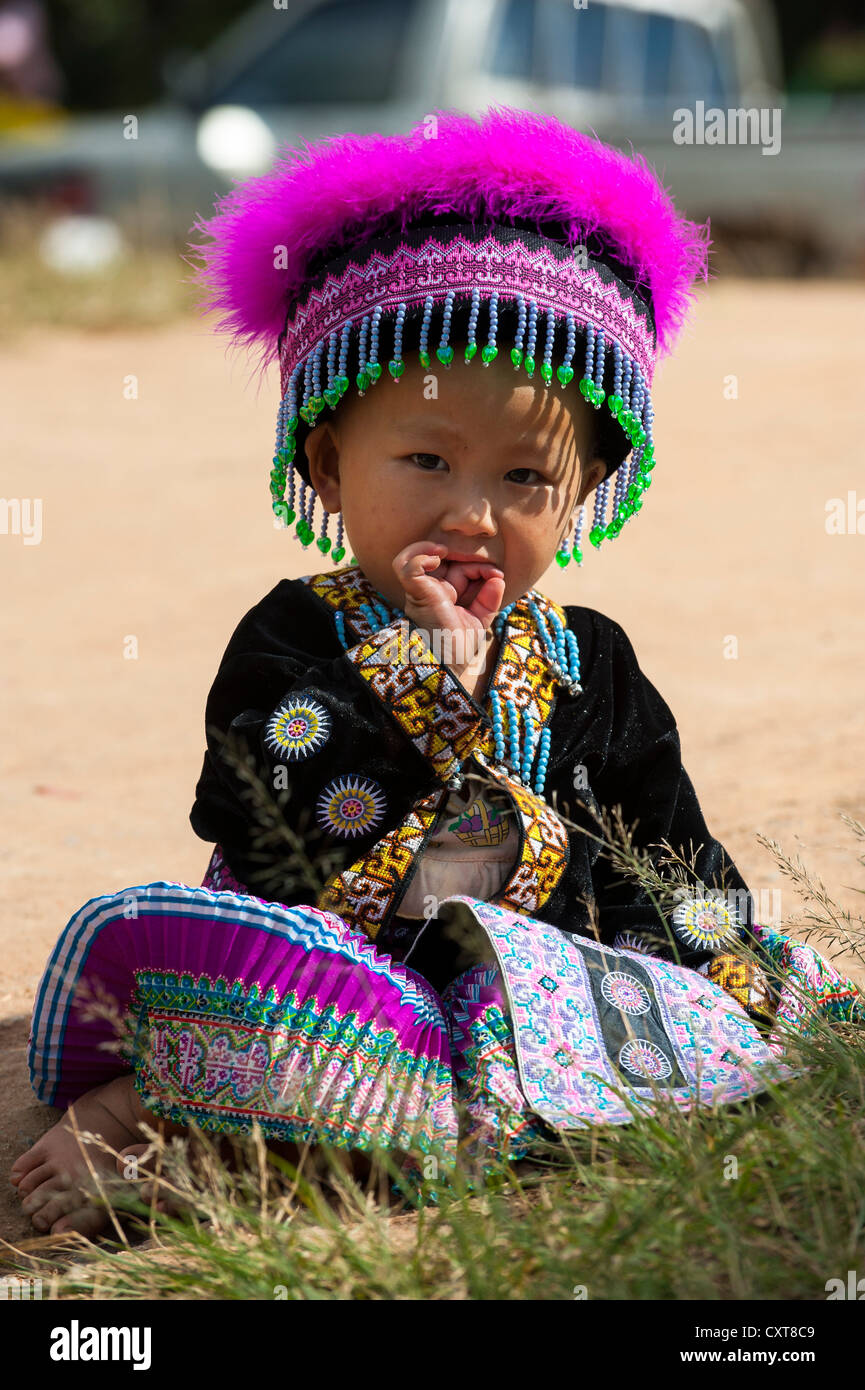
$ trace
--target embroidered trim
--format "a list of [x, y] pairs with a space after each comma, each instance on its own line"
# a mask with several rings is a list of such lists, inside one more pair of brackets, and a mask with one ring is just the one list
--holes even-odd
[[414, 859], [436, 819], [439, 808], [448, 796], [447, 788], [441, 788], [416, 804], [402, 822], [381, 839], [368, 853], [327, 882], [316, 905], [322, 910], [335, 912], [374, 940], [390, 915], [398, 896], [402, 895]]
[[410, 628], [406, 645], [404, 626], [396, 623], [382, 628], [370, 638], [349, 649], [346, 654], [363, 678], [444, 783], [454, 777], [476, 741], [483, 715], [447, 667], [438, 662], [416, 628]]
[[344, 326], [370, 314], [373, 305], [385, 313], [404, 302], [408, 305], [423, 304], [429, 295], [443, 300], [447, 292], [471, 294], [474, 289], [516, 301], [520, 295], [531, 294], [541, 314], [550, 309], [562, 316], [570, 310], [581, 325], [590, 324], [637, 362], [650, 385], [654, 369], [654, 333], [648, 318], [621, 292], [615, 280], [606, 281], [594, 265], [581, 266], [574, 256], [557, 257], [544, 245], [533, 251], [518, 235], [506, 246], [492, 233], [475, 242], [459, 230], [445, 241], [433, 231], [418, 248], [402, 243], [392, 253], [374, 252], [361, 266], [352, 260], [339, 274], [328, 274], [321, 285], [312, 289], [285, 328], [280, 351], [281, 393], [284, 397], [293, 370], [332, 335], [340, 333]]

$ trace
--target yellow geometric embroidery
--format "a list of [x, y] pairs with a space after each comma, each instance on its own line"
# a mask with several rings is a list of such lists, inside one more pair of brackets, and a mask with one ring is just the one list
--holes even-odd
[[[496, 689], [503, 703], [509, 699], [531, 716], [538, 737], [552, 716], [560, 683], [549, 663], [528, 604], [533, 600], [545, 615], [553, 609], [565, 628], [568, 624], [563, 608], [533, 589], [514, 605], [506, 621], [499, 656], [489, 686], [483, 719], [476, 704], [420, 638], [418, 630], [397, 623], [377, 630], [361, 605], [373, 607], [378, 594], [356, 565], [326, 574], [305, 577], [305, 582], [333, 609], [341, 612], [361, 640], [349, 651], [357, 671], [445, 783], [470, 758], [511, 796], [516, 805], [521, 833], [518, 863], [492, 902], [528, 916], [537, 914], [553, 893], [568, 864], [568, 834], [563, 824], [542, 798], [516, 781], [508, 769], [494, 767], [491, 690]], [[338, 913], [374, 939], [404, 893], [411, 867], [448, 796], [446, 785], [419, 801], [398, 825], [352, 865], [329, 881], [316, 905]]]

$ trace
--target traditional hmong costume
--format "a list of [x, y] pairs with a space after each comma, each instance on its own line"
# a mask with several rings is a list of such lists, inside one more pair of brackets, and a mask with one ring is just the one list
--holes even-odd
[[[161, 881], [92, 899], [73, 917], [55, 948], [36, 999], [31, 1044], [32, 1081], [41, 1100], [61, 1105], [132, 1065], [140, 1094], [152, 1111], [214, 1130], [245, 1133], [256, 1120], [268, 1137], [454, 1157], [460, 1133], [477, 1148], [517, 1157], [541, 1136], [631, 1119], [637, 1109], [736, 1101], [788, 1076], [780, 1023], [801, 1023], [802, 993], [843, 1017], [857, 1010], [855, 987], [811, 950], [756, 922], [747, 885], [707, 827], [683, 764], [674, 715], [643, 673], [622, 627], [592, 608], [559, 604], [532, 589], [495, 618], [500, 651], [483, 700], [473, 698], [415, 624], [390, 606], [346, 553], [340, 518], [334, 547], [324, 512], [316, 547], [339, 567], [277, 584], [238, 624], [206, 703], [207, 750], [190, 822], [215, 848], [201, 888]], [[650, 389], [655, 361], [683, 325], [692, 278], [705, 267], [703, 229], [683, 220], [647, 168], [541, 115], [493, 110], [481, 120], [441, 113], [433, 136], [336, 138], [233, 191], [211, 223], [205, 278], [236, 337], [278, 348], [283, 383], [271, 483], [273, 513], [310, 546], [316, 508], [301, 441], [325, 409], [336, 410], [353, 374], [359, 391], [397, 389], [407, 352], [446, 371], [458, 344], [486, 365], [512, 332], [511, 363], [546, 389], [571, 389], [579, 346], [583, 397], [606, 414], [600, 437], [610, 472], [598, 489], [590, 541], [614, 538], [639, 507], [654, 467]], [[596, 811], [618, 805], [641, 850], [666, 841], [694, 862], [689, 889], [663, 922], [644, 888], [615, 874], [597, 839]], [[111, 1023], [81, 1005], [96, 993], [118, 998], [135, 1026], [123, 1057], [104, 1051]], [[581, 563], [582, 510], [557, 558]], [[764, 973], [735, 954], [743, 939], [763, 952]], [[314, 887], [302, 854], [324, 871]]]

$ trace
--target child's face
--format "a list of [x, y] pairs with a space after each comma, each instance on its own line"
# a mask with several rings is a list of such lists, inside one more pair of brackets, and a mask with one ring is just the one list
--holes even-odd
[[467, 366], [458, 353], [450, 370], [435, 365], [438, 399], [426, 399], [423, 385], [432, 373], [417, 361], [408, 362], [398, 385], [385, 373], [362, 399], [349, 392], [332, 417], [310, 432], [306, 444], [312, 483], [328, 512], [341, 511], [351, 550], [366, 576], [394, 607], [403, 607], [406, 596], [393, 571], [393, 559], [411, 542], [424, 541], [444, 543], [454, 558], [483, 558], [499, 566], [505, 575], [504, 607], [534, 586], [552, 563], [560, 541], [573, 527], [576, 510], [605, 474], [603, 462], [585, 458], [590, 409], [571, 382], [566, 393], [556, 383], [546, 390], [539, 376], [532, 382], [499, 357], [487, 368], [476, 359]]

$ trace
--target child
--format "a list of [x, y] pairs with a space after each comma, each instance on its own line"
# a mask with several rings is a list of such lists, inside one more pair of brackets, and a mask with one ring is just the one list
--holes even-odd
[[[144, 1119], [243, 1135], [257, 1122], [271, 1143], [328, 1142], [348, 1151], [392, 1150], [408, 1172], [427, 1154], [453, 1163], [458, 1140], [476, 1152], [519, 1158], [540, 1138], [591, 1125], [629, 1122], [636, 1107], [734, 1102], [792, 1074], [753, 1022], [768, 1011], [768, 979], [730, 950], [741, 940], [784, 949], [787, 940], [754, 923], [746, 884], [707, 827], [681, 759], [676, 723], [617, 623], [588, 607], [555, 604], [535, 587], [552, 562], [581, 564], [585, 511], [594, 497], [588, 540], [597, 548], [639, 511], [655, 467], [650, 389], [655, 365], [685, 323], [694, 275], [705, 275], [705, 230], [681, 218], [648, 168], [544, 116], [494, 107], [480, 120], [449, 112], [407, 135], [332, 138], [234, 190], [210, 224], [202, 279], [234, 338], [279, 352], [282, 388], [271, 487], [273, 514], [337, 568], [278, 583], [238, 624], [206, 703], [207, 750], [190, 818], [197, 835], [215, 846], [203, 887], [158, 882], [90, 900], [62, 932], [35, 1001], [31, 1043], [32, 1085], [45, 1103], [74, 1105], [77, 1126], [134, 1149]], [[96, 1231], [103, 1214], [83, 1202], [81, 1151], [64, 1119], [17, 1162], [13, 1180], [40, 1229]], [[662, 926], [648, 891], [618, 875], [600, 848], [596, 812], [619, 804], [641, 850], [667, 842], [691, 862], [690, 887]], [[96, 990], [116, 998], [133, 1019], [136, 1040], [122, 1057], [104, 1051], [111, 1024], [82, 1007]], [[812, 985], [852, 1008], [853, 987], [811, 952]], [[286, 826], [329, 872], [320, 891], [297, 873]], [[264, 840], [256, 785], [279, 811]]]

